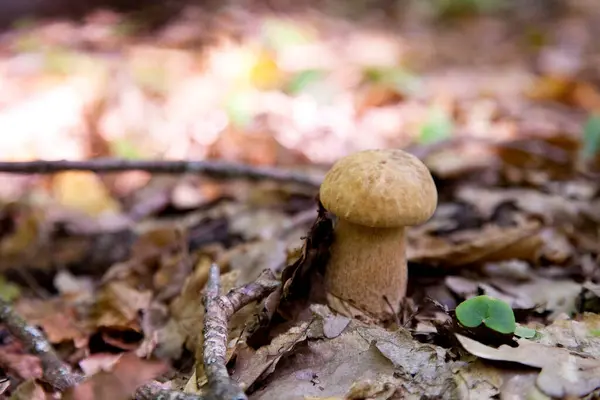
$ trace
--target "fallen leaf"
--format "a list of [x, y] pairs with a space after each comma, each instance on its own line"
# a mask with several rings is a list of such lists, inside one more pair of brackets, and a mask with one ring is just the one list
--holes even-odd
[[299, 344], [305, 341], [308, 337], [309, 322], [304, 322], [296, 326], [291, 327], [288, 331], [275, 337], [269, 345], [260, 348], [256, 351], [251, 353], [251, 358], [240, 357], [236, 362], [236, 367], [233, 376], [243, 388], [249, 388], [260, 376], [264, 377], [273, 373], [278, 363], [283, 357], [291, 352]]
[[88, 337], [90, 333], [85, 321], [82, 322], [75, 307], [63, 299], [59, 298], [48, 300], [21, 299], [15, 306], [17, 310], [29, 323], [34, 324], [42, 328], [48, 340], [54, 344], [72, 340], [77, 348], [81, 348], [87, 345]]
[[339, 336], [344, 330], [350, 322], [350, 318], [340, 315], [330, 315], [325, 318], [323, 325], [323, 332], [325, 337], [330, 339]]
[[257, 278], [264, 269], [270, 269], [275, 272], [281, 269], [286, 265], [287, 255], [287, 246], [285, 242], [277, 239], [269, 239], [253, 242], [243, 243], [223, 253], [217, 260], [219, 264], [231, 270], [239, 271], [240, 277], [240, 284], [244, 284], [252, 281]]
[[82, 383], [64, 392], [63, 397], [66, 400], [128, 400], [139, 386], [155, 378], [168, 370], [168, 366], [162, 362], [143, 360], [139, 358], [133, 353], [126, 353], [121, 356], [110, 371], [101, 371], [88, 378]]
[[130, 286], [126, 283], [118, 281], [114, 281], [106, 284], [99, 290], [94, 310], [95, 318], [95, 325], [98, 327], [125, 327], [139, 331], [141, 328], [139, 324], [139, 312], [145, 310], [149, 307], [153, 292], [137, 290]]
[[407, 249], [407, 259], [412, 262], [447, 268], [455, 268], [475, 264], [481, 265], [489, 262], [516, 259], [536, 261], [543, 243], [539, 235], [541, 228], [538, 223], [532, 222], [521, 226], [511, 227], [505, 227], [490, 225], [480, 230], [460, 231], [456, 234], [449, 237], [422, 238], [410, 240]]
[[41, 386], [36, 383], [34, 379], [30, 379], [22, 383], [15, 389], [10, 398], [12, 400], [49, 400], [50, 396], [46, 394]]
[[[364, 398], [358, 395], [372, 395], [378, 399], [391, 399], [395, 396], [413, 400], [420, 399], [423, 395], [443, 399], [456, 398], [450, 363], [446, 362], [446, 351], [440, 347], [416, 342], [404, 328], [394, 332], [351, 319], [343, 332], [330, 340], [324, 336], [323, 325], [331, 315], [324, 306], [312, 305], [315, 317], [307, 333], [310, 340], [297, 343], [299, 336], [288, 331], [284, 336], [289, 337], [288, 343], [283, 346], [271, 345], [258, 349], [253, 357], [242, 365], [236, 365], [236, 376], [242, 377], [239, 381], [245, 383], [262, 382], [261, 388], [250, 395], [254, 398], [263, 400], [278, 398], [294, 400], [304, 400], [306, 396], [321, 397]], [[304, 326], [294, 327], [294, 333], [303, 330]], [[272, 366], [275, 360], [278, 364], [275, 370]], [[277, 347], [285, 349], [277, 352]]]
[[563, 318], [555, 320], [552, 324], [544, 327], [538, 327], [539, 337], [535, 337], [535, 341], [545, 345], [562, 347], [600, 359], [600, 329], [600, 315], [593, 313], [585, 313], [576, 319]]
[[567, 396], [584, 396], [600, 386], [600, 360], [591, 358], [583, 358], [574, 354], [567, 349], [549, 346], [522, 339], [518, 340], [519, 346], [515, 348], [506, 345], [502, 345], [498, 348], [489, 347], [465, 336], [459, 334], [455, 334], [462, 346], [470, 353], [478, 357], [491, 360], [515, 362], [541, 369], [537, 382], [538, 387], [549, 396], [560, 398]]
[[86, 376], [91, 376], [99, 372], [104, 371], [111, 371], [116, 363], [120, 360], [121, 354], [96, 353], [98, 354], [93, 354], [80, 361], [79, 360], [79, 365], [82, 370]]
[[240, 235], [246, 240], [267, 240], [272, 238], [285, 227], [289, 217], [282, 212], [277, 210], [260, 209], [258, 210], [253, 210], [237, 215], [235, 219], [231, 221], [230, 226], [231, 232]]
[[37, 379], [41, 378], [43, 373], [41, 363], [38, 357], [27, 354], [22, 354], [10, 352], [3, 348], [0, 348], [0, 364], [4, 370], [18, 377], [23, 380], [33, 379]]
[[11, 302], [19, 297], [21, 292], [20, 287], [6, 280], [4, 276], [0, 274], [0, 298], [7, 302]]
[[499, 395], [503, 380], [502, 373], [497, 369], [489, 366], [480, 360], [476, 360], [459, 369], [455, 372], [458, 389], [461, 399], [492, 399]]
[[62, 206], [80, 211], [92, 216], [97, 216], [103, 213], [115, 213], [120, 210], [120, 206], [112, 197], [102, 182], [97, 175], [91, 172], [77, 171], [68, 171], [56, 174], [52, 180], [52, 190], [55, 197]]
[[542, 310], [546, 310], [551, 311], [550, 319], [552, 320], [562, 313], [571, 314], [576, 310], [576, 302], [582, 288], [580, 284], [568, 279], [549, 279], [541, 277], [536, 277], [530, 281], [517, 285], [504, 281], [497, 281], [495, 285], [505, 293], [518, 298], [527, 299], [532, 303], [540, 306]]

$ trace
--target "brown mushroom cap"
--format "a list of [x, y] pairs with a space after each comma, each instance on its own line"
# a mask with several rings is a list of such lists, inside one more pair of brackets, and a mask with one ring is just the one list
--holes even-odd
[[350, 222], [375, 228], [387, 228], [416, 225], [426, 221], [433, 215], [437, 205], [437, 190], [429, 170], [418, 158], [407, 152], [396, 149], [382, 149], [361, 151], [345, 157], [337, 161], [326, 175], [320, 189], [320, 200], [325, 208], [337, 216]]

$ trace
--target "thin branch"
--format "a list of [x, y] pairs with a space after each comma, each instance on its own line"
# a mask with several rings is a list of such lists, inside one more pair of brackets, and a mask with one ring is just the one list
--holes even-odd
[[137, 400], [205, 400], [207, 399], [203, 396], [195, 394], [186, 393], [179, 391], [164, 389], [157, 383], [153, 382], [144, 385], [136, 390], [134, 398]]
[[231, 291], [226, 295], [219, 296], [219, 271], [219, 267], [214, 263], [210, 269], [209, 277], [205, 291], [204, 302], [206, 308], [203, 331], [204, 339], [203, 343], [204, 367], [208, 382], [210, 396], [215, 399], [224, 400], [246, 400], [247, 398], [244, 392], [229, 376], [226, 366], [226, 358], [229, 320], [234, 313], [254, 301], [264, 297], [277, 288], [280, 284], [275, 279], [271, 270], [266, 270], [253, 282]]
[[76, 385], [84, 380], [83, 376], [77, 373], [73, 372], [69, 365], [63, 362], [58, 356], [42, 332], [38, 329], [30, 325], [13, 310], [10, 304], [0, 298], [0, 320], [4, 323], [11, 334], [25, 345], [30, 353], [39, 357], [41, 361], [43, 370], [43, 380], [59, 391], [63, 391]]
[[135, 394], [135, 400], [246, 400], [247, 398], [244, 392], [229, 376], [226, 366], [226, 361], [228, 330], [228, 323], [233, 314], [252, 302], [260, 300], [275, 290], [280, 284], [271, 270], [266, 270], [254, 281], [243, 286], [232, 290], [224, 295], [220, 295], [220, 271], [217, 265], [213, 264], [210, 269], [203, 300], [206, 310], [204, 317], [203, 337], [203, 360], [204, 370], [208, 380], [209, 392], [206, 396], [164, 389], [158, 383], [149, 383], [139, 388]]
[[0, 162], [0, 172], [19, 174], [50, 174], [65, 171], [90, 171], [99, 173], [118, 172], [137, 170], [152, 173], [178, 174], [187, 173], [203, 174], [215, 178], [244, 178], [254, 180], [270, 180], [301, 184], [317, 188], [320, 184], [320, 180], [300, 172], [264, 167], [258, 167], [242, 164], [219, 161], [172, 161], [140, 160], [102, 159], [95, 159], [83, 161], [53, 160], [54, 161], [43, 160], [23, 162]]

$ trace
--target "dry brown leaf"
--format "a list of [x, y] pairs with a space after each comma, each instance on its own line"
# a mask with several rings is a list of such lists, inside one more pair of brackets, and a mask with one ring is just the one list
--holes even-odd
[[304, 322], [300, 324], [292, 327], [287, 331], [275, 337], [269, 345], [262, 347], [255, 351], [246, 346], [242, 346], [241, 351], [236, 360], [236, 364], [235, 371], [232, 376], [244, 388], [248, 388], [260, 378], [265, 378], [274, 372], [275, 368], [282, 358], [291, 353], [297, 345], [305, 341], [308, 337], [308, 331], [310, 327], [310, 322]]
[[261, 90], [270, 90], [278, 88], [281, 86], [284, 76], [283, 72], [279, 67], [275, 56], [277, 55], [265, 49], [259, 49], [256, 53], [249, 72], [249, 81], [257, 88]]
[[254, 209], [237, 215], [230, 223], [230, 229], [232, 233], [241, 235], [246, 240], [268, 240], [274, 238], [281, 230], [287, 226], [287, 221], [291, 218], [279, 210], [259, 209]]
[[591, 196], [582, 198], [571, 198], [557, 194], [544, 193], [538, 190], [519, 188], [513, 188], [493, 189], [466, 185], [460, 187], [456, 193], [457, 199], [463, 200], [474, 205], [484, 217], [490, 218], [501, 203], [510, 202], [529, 215], [543, 218], [548, 225], [558, 223], [562, 224], [569, 223], [573, 224], [579, 222], [582, 217], [592, 211]]
[[[202, 331], [204, 311], [202, 304], [202, 293], [208, 277], [208, 273], [212, 260], [207, 257], [201, 257], [195, 268], [186, 281], [180, 295], [171, 302], [169, 308], [174, 325], [169, 323], [157, 333], [166, 341], [169, 338], [183, 340], [187, 349], [195, 354], [202, 342], [202, 336], [197, 333]], [[240, 285], [240, 272], [236, 270], [221, 275], [221, 293], [226, 293], [230, 290]], [[247, 318], [247, 313], [241, 311], [235, 314], [230, 324], [230, 335], [235, 335], [239, 326], [238, 320]], [[159, 347], [165, 346], [174, 351], [178, 345], [160, 341]], [[251, 310], [252, 305], [246, 307]]]
[[[236, 376], [240, 376], [243, 383], [262, 382], [261, 389], [251, 394], [253, 398], [264, 400], [278, 398], [294, 400], [304, 400], [306, 396], [321, 397], [364, 398], [359, 395], [367, 395], [377, 399], [391, 399], [398, 395], [407, 400], [419, 399], [424, 395], [442, 399], [456, 399], [450, 364], [446, 362], [446, 352], [441, 347], [416, 342], [404, 329], [394, 332], [351, 319], [342, 333], [330, 339], [324, 337], [324, 325], [333, 315], [326, 307], [313, 305], [314, 318], [306, 335], [310, 340], [304, 343], [296, 343], [298, 335], [288, 335], [291, 343], [278, 353], [275, 346], [270, 345], [260, 349], [248, 359], [236, 365]], [[273, 361], [278, 361], [277, 369], [273, 370]], [[280, 353], [290, 352], [282, 357]], [[295, 331], [302, 329], [296, 326]], [[263, 373], [266, 368], [271, 368]]]
[[48, 400], [52, 398], [52, 397], [44, 392], [43, 388], [32, 379], [30, 379], [20, 384], [15, 390], [12, 394], [10, 398], [12, 400]]
[[68, 400], [129, 400], [134, 392], [140, 385], [149, 381], [168, 370], [168, 366], [161, 362], [155, 361], [142, 360], [132, 353], [126, 353], [121, 356], [110, 371], [101, 371], [92, 376], [82, 383], [75, 387], [64, 392], [63, 399]]
[[[577, 307], [577, 299], [582, 289], [582, 285], [570, 279], [549, 279], [541, 277], [536, 277], [530, 281], [519, 284], [505, 280], [500, 280], [490, 281], [489, 284], [495, 286], [513, 299], [520, 299], [519, 303], [523, 309], [525, 304], [539, 305], [542, 310], [547, 310], [551, 312], [547, 319], [553, 320], [562, 314], [570, 315], [576, 311]], [[513, 307], [517, 307], [513, 300], [508, 303], [513, 303]]]
[[124, 282], [114, 281], [106, 284], [101, 287], [97, 295], [96, 303], [94, 308], [95, 324], [98, 327], [123, 327], [140, 331], [141, 329], [139, 322], [139, 312], [145, 310], [150, 306], [150, 302], [152, 298], [152, 292], [147, 290], [143, 291], [137, 290], [130, 286]]
[[515, 348], [505, 345], [495, 348], [487, 346], [460, 334], [455, 334], [460, 343], [469, 353], [484, 359], [515, 362], [533, 367], [540, 368], [541, 371], [537, 379], [537, 385], [543, 392], [552, 397], [561, 398], [568, 396], [584, 396], [600, 386], [600, 360], [593, 358], [584, 358], [571, 352], [567, 349], [549, 346], [522, 339], [518, 340], [519, 346]]
[[41, 378], [43, 373], [40, 360], [35, 356], [27, 354], [21, 354], [10, 352], [0, 347], [0, 364], [2, 369], [22, 380], [37, 379]]
[[552, 346], [559, 346], [600, 359], [600, 315], [593, 313], [585, 313], [576, 319], [558, 319], [550, 325], [538, 329], [542, 335], [538, 338], [534, 339], [541, 344]]
[[358, 400], [367, 399], [388, 400], [392, 400], [404, 390], [397, 388], [392, 382], [369, 380], [371, 379], [366, 379], [354, 383], [346, 394], [343, 400]]
[[55, 197], [62, 206], [80, 211], [92, 216], [97, 216], [104, 213], [115, 213], [120, 210], [120, 206], [118, 202], [114, 200], [102, 182], [96, 174], [90, 172], [78, 171], [68, 171], [56, 174], [53, 178], [52, 183], [52, 190]]
[[526, 280], [516, 279], [512, 275], [486, 277], [482, 277], [476, 280], [458, 276], [450, 276], [445, 279], [446, 285], [455, 293], [465, 299], [482, 293], [503, 300], [513, 308], [526, 309], [535, 308], [540, 312], [549, 311], [548, 320], [553, 320], [564, 314], [569, 315], [576, 311], [577, 300], [583, 286], [569, 279], [549, 279], [531, 273]]
[[6, 380], [0, 380], [0, 395], [4, 394], [9, 387], [10, 387], [11, 383], [9, 379], [4, 379]]
[[279, 270], [286, 265], [287, 257], [287, 246], [285, 242], [277, 239], [269, 239], [260, 241], [245, 243], [228, 250], [221, 255], [218, 260], [219, 264], [231, 270], [239, 271], [240, 275], [240, 282], [243, 284], [250, 282], [257, 278], [264, 269]]
[[[6, 258], [22, 259], [30, 255], [39, 244], [39, 242], [44, 236], [45, 225], [44, 221], [45, 213], [40, 209], [24, 204], [11, 203], [2, 207], [0, 218], [3, 220], [3, 225], [5, 228], [0, 241], [0, 254], [4, 260]], [[13, 226], [12, 230], [9, 226]]]
[[541, 76], [525, 91], [525, 95], [534, 100], [547, 100], [566, 101], [574, 87], [574, 82], [568, 76], [552, 75], [544, 75], [546, 76]]
[[65, 341], [72, 340], [77, 348], [81, 348], [87, 345], [88, 339], [90, 332], [88, 327], [86, 321], [82, 321], [76, 310], [75, 306], [70, 304], [62, 298], [47, 300], [43, 300], [21, 299], [15, 306], [17, 310], [30, 323], [41, 327], [49, 341], [54, 344], [60, 343]]
[[537, 260], [543, 243], [540, 236], [541, 227], [538, 223], [530, 222], [521, 226], [511, 227], [505, 227], [489, 225], [481, 230], [463, 231], [445, 238], [420, 238], [411, 240], [407, 249], [407, 257], [409, 261], [447, 268], [453, 268], [475, 264], [480, 265], [489, 262], [514, 259], [533, 261]]
[[90, 298], [94, 292], [94, 282], [91, 277], [81, 276], [76, 276], [72, 274], [67, 270], [60, 270], [53, 279], [54, 286], [63, 296], [80, 301]]
[[506, 179], [515, 183], [530, 183], [536, 185], [541, 185], [551, 180], [560, 180], [573, 178], [581, 143], [578, 138], [559, 133], [551, 136], [537, 137], [527, 137], [511, 141], [508, 145], [500, 146], [496, 150], [502, 162], [502, 171]]
[[355, 98], [355, 106], [358, 117], [364, 115], [370, 108], [377, 107], [381, 107], [399, 102], [403, 100], [403, 95], [393, 88], [388, 85], [382, 84], [368, 84], [358, 91]]
[[459, 398], [464, 399], [491, 399], [500, 394], [500, 388], [503, 383], [503, 379], [501, 371], [487, 365], [480, 360], [476, 360], [463, 367], [456, 371], [456, 380], [458, 384], [458, 390], [460, 394]]
[[91, 376], [102, 371], [111, 371], [120, 359], [122, 354], [96, 353], [98, 354], [93, 354], [79, 361], [79, 365], [86, 377], [87, 376]]

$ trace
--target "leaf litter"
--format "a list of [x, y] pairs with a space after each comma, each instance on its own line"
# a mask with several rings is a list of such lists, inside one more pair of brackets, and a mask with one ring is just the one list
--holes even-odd
[[[333, 217], [322, 209], [312, 190], [282, 183], [211, 179], [192, 174], [161, 176], [134, 171], [116, 175], [68, 171], [48, 176], [0, 175], [0, 295], [31, 324], [40, 328], [63, 359], [88, 377], [85, 382], [64, 392], [63, 399], [130, 398], [137, 387], [155, 379], [166, 387], [202, 394], [209, 389], [201, 355], [204, 308], [201, 299], [213, 261], [221, 268], [223, 293], [254, 280], [266, 268], [280, 276], [283, 286], [264, 299], [241, 309], [229, 322], [226, 361], [231, 375], [252, 399], [457, 399], [594, 398], [600, 390], [599, 262], [600, 222], [598, 128], [597, 46], [586, 31], [600, 20], [597, 5], [564, 1], [563, 17], [550, 17], [538, 9], [524, 10], [539, 17], [529, 30], [514, 21], [520, 41], [506, 38], [512, 19], [488, 13], [445, 25], [436, 19], [450, 10], [408, 6], [403, 16], [372, 14], [380, 29], [320, 11], [282, 19], [254, 7], [230, 6], [215, 11], [191, 7], [149, 36], [136, 35], [135, 24], [116, 12], [98, 11], [79, 23], [43, 21], [11, 30], [0, 38], [0, 129], [10, 133], [0, 147], [2, 160], [121, 158], [206, 159], [296, 170], [320, 175], [340, 156], [369, 147], [403, 147], [420, 156], [432, 171], [440, 194], [437, 212], [428, 222], [408, 230], [409, 292], [399, 319], [387, 327], [334, 314], [323, 303], [322, 277], [332, 236]], [[0, 370], [9, 380], [2, 390], [14, 398], [45, 399], [39, 360], [6, 334], [0, 335]], [[495, 297], [512, 307], [520, 334], [495, 335], [481, 327], [457, 327], [453, 311], [462, 301], [483, 295]], [[107, 61], [106, 50], [117, 55]]]

